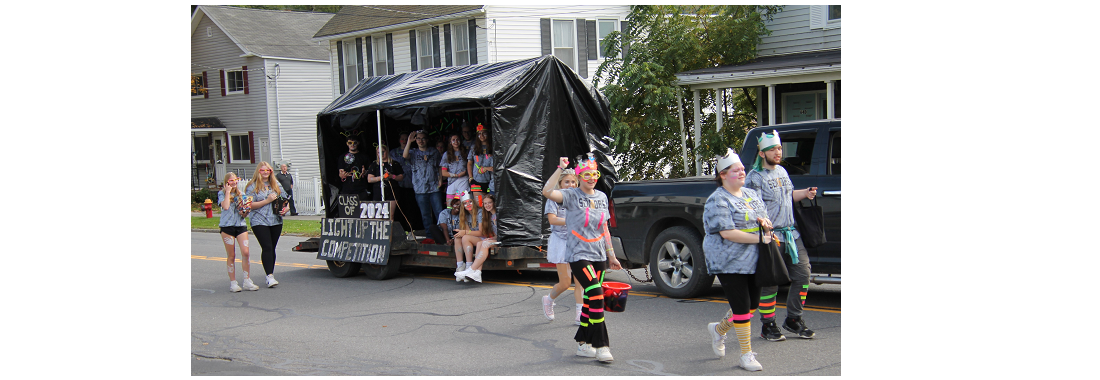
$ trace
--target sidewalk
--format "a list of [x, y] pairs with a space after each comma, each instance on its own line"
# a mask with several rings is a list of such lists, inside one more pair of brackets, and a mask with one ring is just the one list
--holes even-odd
[[[283, 217], [284, 220], [307, 220], [320, 221], [323, 217], [323, 215], [302, 215], [300, 214], [295, 216], [288, 215]], [[191, 212], [191, 217], [205, 217], [205, 212]], [[219, 213], [215, 212], [212, 218], [215, 219], [219, 219]]]

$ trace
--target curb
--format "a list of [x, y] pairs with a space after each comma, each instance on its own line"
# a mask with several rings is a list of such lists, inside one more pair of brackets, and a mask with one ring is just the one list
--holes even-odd
[[[220, 230], [213, 229], [193, 228], [191, 230], [192, 232], [215, 233], [220, 233]], [[284, 232], [279, 236], [285, 236], [308, 237], [317, 237], [306, 234], [296, 233], [288, 233]], [[252, 229], [248, 229], [248, 233], [252, 233]]]

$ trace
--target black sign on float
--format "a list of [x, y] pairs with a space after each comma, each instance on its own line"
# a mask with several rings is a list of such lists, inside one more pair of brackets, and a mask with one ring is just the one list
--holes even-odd
[[322, 218], [322, 230], [317, 259], [383, 265], [388, 264], [392, 231], [392, 202], [358, 202], [355, 195], [338, 197], [340, 218]]

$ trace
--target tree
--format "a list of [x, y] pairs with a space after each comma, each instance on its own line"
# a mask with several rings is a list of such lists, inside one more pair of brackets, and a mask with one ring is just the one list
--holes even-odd
[[612, 114], [613, 151], [618, 162], [620, 179], [632, 180], [689, 176], [695, 173], [692, 163], [686, 172], [683, 167], [678, 99], [682, 100], [690, 162], [696, 152], [706, 159], [724, 154], [726, 147], [739, 148], [746, 131], [755, 125], [755, 93], [741, 89], [726, 89], [727, 99], [726, 108], [723, 131], [716, 133], [714, 108], [716, 92], [700, 91], [702, 126], [701, 146], [694, 146], [691, 91], [676, 85], [675, 73], [705, 68], [736, 64], [755, 58], [757, 45], [762, 35], [770, 34], [763, 23], [783, 8], [779, 6], [728, 5], [683, 6], [677, 5], [632, 5], [628, 20], [631, 30], [611, 33], [604, 39], [605, 53], [610, 58], [602, 63], [594, 77], [594, 83], [608, 97]]

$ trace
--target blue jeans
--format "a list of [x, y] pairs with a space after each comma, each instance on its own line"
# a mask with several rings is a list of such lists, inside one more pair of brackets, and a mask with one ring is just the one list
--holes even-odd
[[415, 194], [416, 201], [420, 210], [423, 226], [426, 231], [428, 227], [436, 224], [436, 218], [444, 209], [443, 203], [439, 191], [428, 193], [419, 193]]

